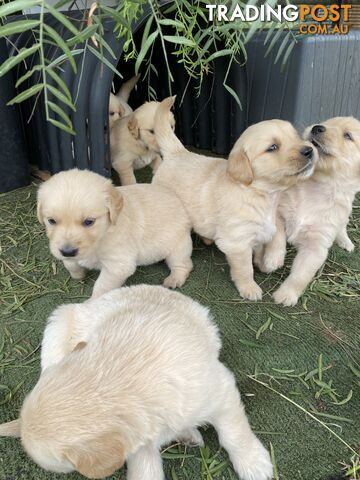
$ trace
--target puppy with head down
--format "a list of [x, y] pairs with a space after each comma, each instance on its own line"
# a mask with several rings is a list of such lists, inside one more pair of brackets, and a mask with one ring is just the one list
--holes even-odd
[[[111, 128], [110, 137], [112, 165], [119, 175], [120, 179], [122, 185], [136, 184], [136, 179], [134, 174], [134, 170], [150, 165], [154, 174], [161, 163], [161, 157], [158, 144], [154, 132], [154, 123], [156, 110], [159, 103], [154, 101], [147, 102], [137, 109], [130, 115], [116, 121]], [[168, 117], [173, 129], [175, 123], [173, 115], [169, 112]]]
[[147, 265], [165, 260], [171, 272], [164, 282], [165, 286], [173, 288], [182, 286], [192, 268], [191, 256], [192, 248], [189, 218], [181, 202], [174, 193], [161, 186], [142, 184], [116, 188], [108, 179], [89, 171], [74, 169], [56, 174], [39, 187], [37, 211], [39, 221], [45, 224], [52, 254], [63, 263], [74, 279], [84, 278], [85, 269], [100, 269], [100, 274], [94, 286], [92, 297], [97, 297], [114, 288], [120, 287], [139, 265]]
[[253, 300], [261, 299], [262, 289], [254, 282], [252, 258], [265, 243], [269, 242], [276, 230], [275, 223], [277, 205], [280, 192], [312, 173], [315, 156], [315, 150], [309, 141], [302, 140], [289, 122], [278, 120], [265, 121], [250, 127], [244, 132], [235, 144], [230, 154], [228, 161], [195, 154], [185, 149], [172, 130], [169, 120], [169, 112], [174, 100], [170, 97], [159, 104], [155, 124], [155, 131], [162, 155], [163, 161], [153, 179], [153, 183], [173, 189], [182, 201], [190, 217], [193, 229], [207, 241], [214, 241], [221, 251], [225, 253], [230, 266], [231, 276], [241, 296]]
[[104, 478], [111, 475], [127, 462], [127, 480], [165, 480], [159, 448], [175, 439], [191, 445], [204, 445], [197, 427], [210, 422], [217, 430], [220, 442], [227, 451], [236, 473], [243, 480], [271, 480], [272, 466], [269, 454], [251, 429], [232, 373], [219, 361], [220, 337], [207, 309], [187, 297], [160, 287], [141, 285], [112, 291], [94, 301], [60, 306], [50, 317], [42, 344], [42, 373], [35, 387], [25, 400], [18, 420], [0, 426], [0, 435], [21, 436], [23, 447], [32, 459], [43, 468], [58, 473], [78, 472], [89, 478]]
[[331, 246], [335, 242], [342, 248], [350, 252], [355, 248], [348, 236], [346, 229], [355, 195], [360, 189], [360, 122], [352, 117], [336, 117], [319, 124], [308, 127], [304, 133], [304, 138], [311, 142], [318, 151], [319, 156], [314, 173], [308, 180], [291, 188], [280, 196], [278, 230], [272, 241], [266, 248], [262, 263], [265, 271], [271, 271], [283, 265], [286, 251], [286, 241], [295, 246], [297, 253], [289, 276], [274, 294], [275, 302], [290, 306], [295, 305], [301, 295], [325, 261]]

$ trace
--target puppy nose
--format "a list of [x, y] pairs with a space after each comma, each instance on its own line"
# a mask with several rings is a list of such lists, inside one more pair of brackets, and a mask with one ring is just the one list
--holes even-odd
[[65, 246], [64, 248], [60, 249], [60, 253], [65, 257], [74, 257], [77, 255], [78, 251], [78, 249], [70, 246]]
[[309, 146], [307, 146], [303, 148], [300, 153], [305, 157], [308, 159], [311, 159], [313, 155], [313, 148]]
[[316, 125], [312, 128], [311, 132], [313, 135], [317, 135], [322, 133], [326, 131], [326, 130], [325, 126], [321, 125]]

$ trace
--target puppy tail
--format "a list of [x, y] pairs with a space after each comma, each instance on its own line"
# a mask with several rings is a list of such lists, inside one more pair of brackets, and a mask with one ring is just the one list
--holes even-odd
[[185, 150], [185, 148], [175, 134], [172, 128], [170, 120], [171, 116], [170, 110], [173, 105], [175, 101], [176, 96], [168, 97], [165, 99], [158, 105], [155, 116], [155, 134], [162, 154], [172, 154], [180, 152]]
[[0, 425], [0, 436], [9, 437], [20, 437], [21, 435], [21, 419], [17, 419]]
[[119, 99], [120, 98], [127, 103], [131, 92], [137, 83], [140, 78], [140, 74], [139, 74], [135, 76], [134, 76], [124, 83], [123, 84], [120, 89], [116, 95]]

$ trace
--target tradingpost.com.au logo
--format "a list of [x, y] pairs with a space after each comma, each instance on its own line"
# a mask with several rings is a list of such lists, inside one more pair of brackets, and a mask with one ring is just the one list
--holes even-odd
[[254, 6], [256, 5], [249, 5], [241, 6], [238, 4], [233, 8], [223, 4], [207, 4], [209, 20], [213, 21], [216, 17], [218, 21], [236, 21], [253, 22], [257, 21], [266, 22], [271, 22], [273, 21], [295, 23], [300, 34], [347, 34], [349, 31], [349, 16], [352, 5], [339, 4], [324, 5], [319, 3], [314, 5], [303, 4], [297, 5], [289, 4], [285, 6], [279, 5], [275, 7], [268, 5]]

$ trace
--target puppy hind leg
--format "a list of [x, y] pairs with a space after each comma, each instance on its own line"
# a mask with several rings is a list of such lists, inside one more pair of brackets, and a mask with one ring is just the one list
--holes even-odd
[[286, 306], [294, 306], [305, 289], [315, 276], [317, 272], [326, 260], [328, 253], [328, 249], [320, 245], [316, 245], [316, 240], [309, 239], [309, 242], [300, 246], [292, 266], [290, 274], [287, 278], [273, 295], [276, 303], [280, 303]]
[[217, 391], [220, 396], [218, 405], [211, 421], [218, 434], [220, 443], [228, 453], [231, 461], [236, 472], [242, 480], [270, 480], [272, 477], [273, 469], [269, 454], [260, 441], [252, 431], [232, 375], [222, 364], [221, 380], [217, 386]]
[[141, 448], [136, 452], [127, 458], [127, 480], [165, 480], [160, 451], [155, 445], [150, 444]]
[[344, 225], [338, 233], [336, 237], [336, 242], [339, 247], [349, 252], [353, 251], [355, 247], [353, 243], [350, 239], [348, 235], [346, 225]]
[[193, 268], [193, 264], [191, 259], [192, 247], [192, 240], [190, 235], [188, 232], [184, 238], [175, 245], [174, 249], [165, 259], [166, 262], [171, 272], [169, 276], [165, 278], [163, 285], [168, 288], [174, 288], [181, 287], [185, 282]]

